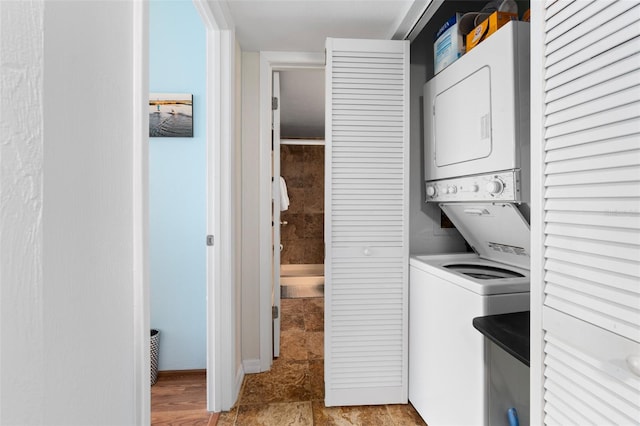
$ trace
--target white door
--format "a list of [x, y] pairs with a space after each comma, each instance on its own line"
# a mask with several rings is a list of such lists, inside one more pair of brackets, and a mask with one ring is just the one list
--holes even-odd
[[325, 248], [325, 402], [326, 406], [372, 404], [407, 403], [408, 263], [408, 197], [409, 43], [404, 41], [328, 39], [326, 51], [326, 99]]
[[640, 1], [585, 2], [549, 1], [532, 3], [532, 185], [532, 240], [532, 358], [532, 424], [638, 424], [640, 417], [640, 190]]
[[281, 292], [280, 287], [280, 218], [281, 206], [280, 173], [280, 81], [278, 72], [273, 72], [273, 99], [272, 106], [273, 116], [272, 121], [273, 129], [272, 152], [272, 192], [273, 196], [272, 205], [272, 226], [273, 268], [272, 279], [273, 339], [273, 356], [278, 358], [280, 346], [280, 296]]

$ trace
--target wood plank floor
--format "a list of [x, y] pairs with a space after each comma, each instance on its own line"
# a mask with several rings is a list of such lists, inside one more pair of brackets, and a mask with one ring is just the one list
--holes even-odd
[[157, 383], [151, 387], [151, 425], [170, 425], [174, 426], [187, 425], [194, 425], [211, 426], [216, 425], [220, 413], [211, 413], [206, 410], [206, 370], [194, 370], [196, 371], [173, 372], [160, 372]]

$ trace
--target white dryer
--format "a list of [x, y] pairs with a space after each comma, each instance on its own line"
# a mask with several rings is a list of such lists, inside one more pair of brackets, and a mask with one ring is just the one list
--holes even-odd
[[487, 393], [488, 375], [485, 366], [485, 339], [472, 325], [473, 317], [529, 310], [529, 225], [513, 203], [443, 203], [442, 208], [472, 247], [475, 253], [414, 256], [410, 259], [409, 328], [409, 399], [429, 426], [454, 425], [488, 425]]

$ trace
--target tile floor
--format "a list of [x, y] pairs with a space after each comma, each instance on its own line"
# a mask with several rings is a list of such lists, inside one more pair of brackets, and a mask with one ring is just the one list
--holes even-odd
[[281, 353], [269, 372], [246, 375], [238, 402], [231, 411], [221, 413], [217, 425], [222, 426], [235, 426], [327, 425], [405, 426], [414, 425], [426, 425], [411, 405], [393, 405], [326, 408], [323, 403], [324, 397], [324, 362], [323, 358], [324, 320], [324, 298], [298, 298], [296, 299], [282, 299], [281, 344]]

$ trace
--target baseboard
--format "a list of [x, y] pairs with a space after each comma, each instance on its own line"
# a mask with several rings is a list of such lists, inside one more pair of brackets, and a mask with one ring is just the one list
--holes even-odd
[[[234, 400], [237, 401], [240, 395], [245, 374], [244, 369], [242, 365], [240, 365], [236, 373], [235, 384], [234, 394], [235, 396]], [[235, 406], [235, 401], [234, 404]]]
[[199, 376], [201, 375], [206, 376], [206, 369], [191, 369], [187, 370], [164, 370], [158, 372], [158, 377], [167, 378], [171, 377], [172, 378], [186, 376]]
[[261, 368], [261, 364], [259, 359], [252, 359], [250, 360], [244, 360], [242, 363], [243, 369], [245, 374], [249, 374], [258, 373], [262, 372]]

